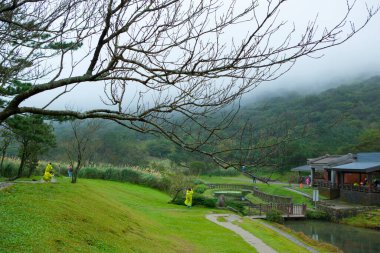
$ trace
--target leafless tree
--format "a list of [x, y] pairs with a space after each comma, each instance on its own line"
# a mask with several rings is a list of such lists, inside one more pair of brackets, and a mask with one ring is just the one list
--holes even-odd
[[[318, 57], [315, 53], [340, 44], [348, 40], [364, 27], [379, 10], [379, 6], [368, 6], [365, 20], [361, 24], [350, 22], [350, 16], [355, 6], [355, 1], [347, 0], [345, 13], [333, 27], [319, 27], [317, 18], [311, 20], [302, 31], [279, 18], [280, 9], [286, 8], [286, 0], [259, 0], [245, 1], [245, 7], [240, 9], [241, 1], [198, 0], [194, 1], [176, 0], [19, 0], [0, 1], [0, 58], [1, 102], [0, 123], [15, 114], [29, 113], [56, 116], [66, 116], [79, 119], [94, 118], [109, 119], [136, 131], [162, 135], [183, 148], [204, 153], [224, 167], [228, 166], [207, 143], [218, 142], [227, 137], [218, 135], [220, 130], [228, 126], [235, 116], [235, 112], [225, 112], [221, 120], [216, 122], [209, 119], [228, 105], [238, 103], [242, 95], [250, 91], [263, 82], [274, 80], [289, 70], [299, 58], [307, 56]], [[86, 110], [55, 109], [54, 102], [60, 98], [76, 92], [77, 86], [99, 86], [104, 88], [103, 106]], [[29, 106], [24, 102], [49, 91], [56, 92], [44, 106]], [[237, 26], [246, 26], [245, 36], [236, 36], [232, 32]]]
[[96, 139], [96, 135], [97, 131], [101, 128], [102, 124], [100, 121], [94, 120], [88, 120], [82, 121], [76, 120], [70, 122], [73, 134], [72, 139], [68, 140], [65, 144], [65, 150], [71, 166], [73, 167], [72, 184], [77, 182], [78, 173], [85, 163], [91, 156], [94, 150], [92, 145]]

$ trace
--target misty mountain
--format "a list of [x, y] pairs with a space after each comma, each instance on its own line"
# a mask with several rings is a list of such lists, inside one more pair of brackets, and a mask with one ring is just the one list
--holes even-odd
[[[303, 96], [295, 93], [264, 99], [259, 102], [247, 103], [240, 110], [233, 123], [229, 128], [224, 130], [226, 135], [235, 132], [248, 122], [253, 124], [255, 132], [271, 128], [276, 135], [276, 127], [295, 133], [297, 129], [307, 133], [286, 144], [283, 149], [283, 168], [305, 163], [306, 158], [314, 157], [325, 154], [334, 154], [359, 151], [375, 151], [377, 147], [374, 143], [380, 130], [380, 77], [373, 77], [368, 80], [346, 84], [336, 88], [326, 90], [318, 94]], [[189, 154], [167, 140], [150, 135], [138, 133], [114, 124], [107, 123], [98, 133], [93, 149], [92, 162], [113, 164], [146, 165], [150, 160], [166, 158], [176, 162], [190, 162], [197, 161], [208, 162], [205, 158], [193, 153]], [[48, 154], [49, 159], [66, 160], [64, 147], [71, 134], [68, 124], [55, 125], [57, 140], [57, 147]], [[236, 159], [232, 156], [225, 159]], [[236, 138], [233, 142], [239, 142]]]

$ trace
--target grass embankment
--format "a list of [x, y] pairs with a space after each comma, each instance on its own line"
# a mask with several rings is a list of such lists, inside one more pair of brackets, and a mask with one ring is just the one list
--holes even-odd
[[237, 225], [250, 232], [256, 236], [260, 239], [265, 243], [278, 252], [297, 253], [305, 253], [309, 251], [299, 246], [272, 230], [261, 224], [261, 222], [252, 220], [245, 218], [242, 223], [236, 222], [234, 223]]
[[287, 197], [291, 197], [294, 204], [300, 204], [304, 203], [308, 205], [308, 207], [311, 207], [312, 205], [311, 201], [307, 198], [295, 192], [293, 192], [285, 188], [286, 184], [256, 184], [259, 190], [265, 192], [265, 193], [275, 195]]
[[367, 228], [376, 229], [380, 229], [380, 209], [376, 210], [373, 210], [361, 213], [354, 217], [347, 218], [343, 218], [340, 222], [340, 223], [354, 226]]
[[340, 253], [344, 253], [338, 248], [331, 244], [317, 241], [310, 238], [303, 233], [301, 232], [296, 232], [288, 228], [283, 225], [275, 223], [271, 223], [271, 225], [294, 237], [302, 242], [307, 245], [317, 250], [318, 252], [323, 253], [333, 253], [335, 252]]
[[66, 178], [55, 184], [18, 184], [0, 192], [0, 252], [157, 252], [252, 252], [252, 248], [234, 233], [208, 221], [204, 217], [211, 209], [196, 207], [189, 209], [185, 207], [167, 204], [170, 199], [167, 195], [158, 191], [136, 185], [96, 180], [82, 180], [77, 184], [70, 184]]

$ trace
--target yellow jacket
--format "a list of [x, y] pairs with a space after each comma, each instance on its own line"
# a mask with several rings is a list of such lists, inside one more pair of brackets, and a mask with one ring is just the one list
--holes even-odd
[[187, 190], [186, 193], [186, 199], [184, 203], [186, 204], [184, 205], [191, 206], [192, 206], [192, 200], [193, 190]]
[[46, 166], [44, 176], [43, 175], [43, 180], [47, 182], [50, 182], [52, 177], [53, 177], [53, 168], [51, 164], [50, 163]]

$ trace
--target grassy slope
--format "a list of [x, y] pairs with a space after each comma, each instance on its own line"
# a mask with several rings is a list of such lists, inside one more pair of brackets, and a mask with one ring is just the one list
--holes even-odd
[[358, 227], [362, 227], [374, 229], [379, 229], [380, 227], [380, 209], [376, 210], [373, 210], [361, 213], [356, 216], [347, 218], [343, 218], [340, 222], [341, 223], [349, 225], [357, 226]]
[[169, 199], [167, 195], [151, 189], [134, 185], [103, 181], [89, 180], [82, 180], [74, 186], [65, 180], [55, 184], [20, 184], [0, 192], [0, 252], [56, 252], [60, 251], [81, 252], [246, 252], [252, 252], [252, 248], [241, 239], [231, 232], [208, 221], [203, 216], [211, 210], [197, 207], [190, 209], [180, 206], [166, 204]]

